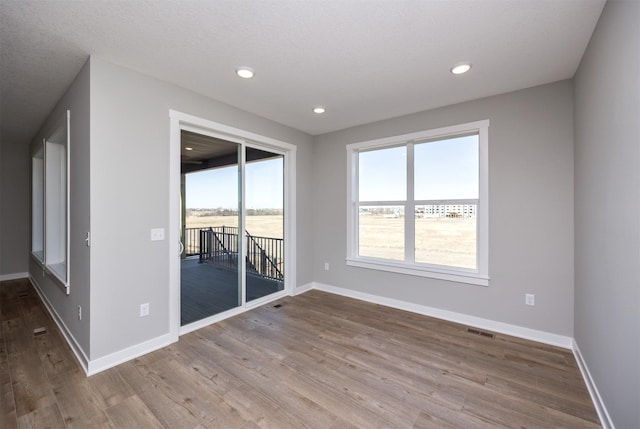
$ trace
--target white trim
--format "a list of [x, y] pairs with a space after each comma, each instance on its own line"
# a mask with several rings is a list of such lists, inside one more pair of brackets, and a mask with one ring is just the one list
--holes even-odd
[[[58, 120], [47, 138], [43, 139], [44, 149], [44, 238], [43, 242], [44, 264], [47, 272], [56, 283], [65, 289], [65, 293], [69, 296], [70, 250], [70, 141], [71, 136], [70, 119], [70, 110], [66, 109], [63, 120]], [[63, 131], [66, 136], [64, 143], [58, 141], [59, 135]], [[53, 231], [55, 241], [50, 248], [50, 231]], [[59, 201], [64, 193], [64, 207]], [[64, 237], [59, 233], [64, 225]], [[65, 213], [61, 217], [60, 212], [63, 207]], [[64, 250], [60, 251], [60, 244], [64, 244]], [[64, 150], [64, 156], [59, 155]], [[51, 261], [52, 253], [55, 258]], [[48, 177], [51, 173], [55, 177]], [[65, 183], [60, 183], [62, 178]]]
[[[0, 275], [0, 281], [6, 281], [22, 279], [28, 279], [33, 286], [37, 294], [71, 349], [86, 375], [90, 376], [138, 357], [174, 343], [179, 336], [242, 313], [247, 310], [252, 309], [282, 298], [287, 295], [287, 291], [281, 291], [263, 298], [249, 302], [245, 308], [240, 307], [194, 323], [181, 328], [175, 338], [173, 332], [155, 338], [94, 360], [89, 360], [82, 348], [40, 288], [36, 280], [25, 272], [4, 275]], [[296, 295], [312, 289], [314, 284], [310, 283], [301, 287], [295, 288], [295, 292], [288, 295]]]
[[[169, 236], [178, 238], [174, 245], [169, 245], [169, 260], [170, 294], [169, 313], [170, 335], [175, 342], [183, 334], [255, 307], [288, 294], [292, 294], [296, 281], [296, 201], [295, 197], [296, 187], [296, 156], [297, 146], [283, 141], [170, 109], [169, 114], [170, 125], [169, 172]], [[180, 196], [180, 151], [181, 137], [179, 132], [184, 129], [238, 143], [244, 148], [251, 147], [273, 151], [284, 156], [284, 217], [285, 257], [285, 289], [280, 293], [276, 293], [255, 302], [246, 303], [243, 298], [243, 305], [220, 315], [215, 315], [184, 327], [180, 326], [180, 260], [176, 257], [179, 255], [180, 219], [178, 211]], [[245, 213], [242, 207], [241, 214]], [[240, 160], [242, 168], [244, 163]], [[243, 283], [245, 283], [243, 270]]]
[[[468, 123], [348, 144], [346, 145], [347, 157], [347, 241], [346, 245], [347, 257], [347, 265], [361, 268], [365, 268], [482, 286], [489, 286], [489, 213], [488, 204], [489, 200], [488, 179], [489, 172], [488, 163], [488, 129], [491, 123], [488, 119]], [[413, 144], [474, 134], [478, 135], [478, 161], [479, 173], [478, 180], [479, 194], [477, 199], [476, 238], [476, 267], [472, 270], [450, 266], [440, 266], [415, 262], [415, 207], [423, 202], [416, 201], [414, 193], [414, 161]], [[359, 171], [359, 154], [364, 151], [384, 149], [406, 145], [407, 172], [407, 195], [403, 201], [359, 201], [358, 189]], [[359, 227], [359, 207], [374, 205], [404, 206], [404, 257], [402, 261], [364, 257], [359, 255], [358, 235]]]
[[294, 296], [302, 294], [314, 289], [314, 284], [315, 283], [312, 282], [305, 284], [297, 287], [292, 291], [291, 296]]
[[250, 310], [267, 304], [274, 301], [282, 298], [288, 295], [287, 290], [282, 290], [273, 293], [250, 301], [246, 303], [245, 308], [246, 310]]
[[246, 189], [247, 185], [246, 180], [246, 152], [247, 148], [245, 142], [241, 142], [238, 146], [240, 147], [237, 167], [240, 178], [238, 186], [239, 193], [238, 228], [238, 255], [243, 257], [239, 258], [237, 266], [240, 278], [239, 280], [238, 291], [240, 306], [242, 308], [246, 307], [246, 270], [247, 254], [248, 250], [246, 245], [247, 241], [246, 228]]
[[14, 273], [10, 274], [0, 275], [0, 282], [13, 280], [29, 278], [29, 273], [25, 272], [21, 272], [23, 273]]
[[489, 144], [488, 129], [490, 125], [489, 120], [480, 121], [481, 125], [478, 127], [479, 137], [479, 198], [477, 210], [477, 262], [478, 274], [489, 278], [489, 180], [490, 171], [489, 167], [488, 148]]
[[289, 151], [289, 156], [284, 156], [284, 235], [285, 277], [285, 290], [288, 294], [292, 294], [296, 286], [297, 238], [297, 212], [296, 208], [297, 200], [296, 196], [297, 172], [297, 147], [293, 146]]
[[475, 327], [485, 330], [517, 337], [567, 349], [572, 349], [572, 338], [560, 335], [482, 318], [399, 300], [393, 299], [320, 283], [313, 283], [313, 289], [344, 296], [385, 306], [415, 313], [440, 319]]
[[[157, 350], [176, 342], [172, 332], [157, 337], [118, 351], [103, 357], [91, 360], [86, 355], [77, 341], [41, 290], [36, 280], [25, 272], [25, 276], [16, 278], [28, 278], [49, 313], [67, 342], [86, 375], [90, 376], [141, 356]], [[180, 330], [179, 335], [185, 334], [252, 309], [282, 298], [287, 295], [284, 290], [263, 298], [249, 302], [245, 308], [240, 307], [194, 323], [186, 326]]]
[[180, 205], [181, 192], [180, 175], [181, 169], [180, 165], [181, 155], [181, 129], [180, 120], [170, 110], [169, 161], [169, 225], [168, 230], [169, 244], [168, 248], [169, 274], [169, 333], [173, 342], [178, 341], [180, 334], [180, 328], [181, 322], [180, 318], [181, 310], [180, 281], [180, 263], [174, 263], [174, 259], [179, 259], [182, 252], [181, 245], [180, 213], [177, 209]]
[[50, 315], [65, 339], [75, 356], [78, 362], [86, 374], [89, 375], [89, 371], [90, 361], [82, 348], [57, 312], [56, 312], [54, 307], [49, 301], [37, 282], [32, 276], [27, 276], [30, 282], [39, 296], [41, 301], [44, 305]]
[[393, 299], [320, 283], [312, 282], [298, 288], [300, 294], [313, 289], [398, 309], [474, 327], [562, 348], [572, 350], [579, 369], [584, 380], [601, 423], [603, 429], [616, 429], [578, 346], [574, 338], [482, 318]]
[[235, 316], [241, 314], [246, 311], [243, 307], [239, 306], [220, 313], [204, 318], [183, 326], [180, 326], [179, 331], [180, 336], [184, 335], [224, 320]]
[[438, 137], [444, 138], [458, 134], [465, 131], [478, 130], [489, 127], [490, 121], [487, 119], [478, 121], [428, 130], [399, 135], [349, 144], [346, 147], [348, 151], [364, 148], [371, 149], [378, 147], [382, 147], [396, 143], [400, 144], [415, 140], [425, 140]]
[[194, 322], [184, 326], [180, 327], [180, 335], [184, 335], [197, 330], [224, 320], [241, 314], [247, 311], [264, 305], [287, 296], [287, 292], [283, 290], [249, 302], [244, 306], [239, 306], [203, 319]]
[[167, 346], [175, 342], [172, 337], [171, 333], [163, 335], [115, 352], [106, 356], [89, 361], [88, 369], [85, 370], [88, 377], [118, 365]]
[[404, 202], [404, 261], [415, 261], [415, 235], [416, 227], [415, 223], [416, 219], [415, 214], [416, 207], [415, 196], [415, 148], [413, 144], [408, 144], [406, 147], [406, 199]]
[[70, 295], [70, 273], [71, 241], [71, 221], [70, 223], [71, 215], [71, 134], [71, 113], [69, 108], [66, 112], [67, 139], [66, 146], [66, 176], [65, 180], [66, 190], [66, 207], [65, 212], [66, 220], [66, 240], [65, 244], [66, 250], [66, 257], [64, 266], [65, 270], [65, 283], [66, 294]]
[[42, 265], [44, 264], [45, 234], [45, 208], [44, 204], [45, 163], [44, 156], [45, 152], [44, 139], [39, 147], [31, 156], [31, 252], [33, 257]]
[[244, 139], [259, 143], [262, 146], [267, 145], [288, 151], [294, 150], [297, 148], [295, 145], [279, 140], [216, 122], [170, 109], [169, 114], [170, 118], [178, 120], [180, 124], [198, 132], [203, 132], [209, 135], [214, 135], [220, 138], [237, 142], [239, 137], [243, 143]]
[[416, 264], [407, 264], [401, 261], [394, 262], [390, 260], [382, 260], [368, 259], [362, 257], [355, 259], [346, 259], [346, 265], [355, 267], [386, 271], [395, 273], [432, 278], [449, 281], [484, 286], [489, 286], [489, 277], [479, 275], [473, 272], [466, 273], [461, 269], [460, 271], [432, 268], [422, 268]]
[[603, 429], [614, 429], [615, 427], [607, 410], [603, 400], [589, 371], [586, 363], [575, 339], [575, 337], [572, 342], [572, 348], [575, 358], [588, 390], [601, 423]]

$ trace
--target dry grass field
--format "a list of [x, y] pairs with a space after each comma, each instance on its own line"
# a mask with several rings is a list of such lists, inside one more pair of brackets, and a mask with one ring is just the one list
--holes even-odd
[[[283, 238], [283, 215], [262, 215], [260, 216], [246, 216], [246, 229], [251, 235], [260, 237]], [[238, 216], [195, 216], [191, 215], [186, 217], [186, 228], [199, 228], [221, 226], [238, 226]]]
[[[464, 218], [417, 218], [416, 223], [416, 262], [470, 268], [476, 268], [475, 252], [476, 246], [476, 219]], [[382, 216], [368, 216], [359, 217], [360, 227], [360, 256], [377, 257], [404, 260], [403, 244], [404, 240], [404, 217], [386, 218]]]
[[[417, 218], [416, 223], [416, 262], [471, 268], [475, 268], [476, 228], [476, 220], [467, 218]], [[360, 256], [380, 257], [403, 260], [404, 218], [386, 218], [382, 216], [360, 216]], [[247, 216], [247, 231], [254, 236], [279, 238], [283, 238], [283, 219], [281, 215]], [[187, 216], [186, 223], [187, 228], [196, 228], [214, 226], [238, 226], [238, 216]]]

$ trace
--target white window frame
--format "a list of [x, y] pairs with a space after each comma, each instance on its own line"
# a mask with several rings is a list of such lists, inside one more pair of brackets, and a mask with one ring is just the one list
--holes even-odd
[[32, 256], [41, 267], [69, 294], [70, 258], [70, 111], [66, 110], [47, 137], [42, 140], [42, 144], [32, 156]]
[[[263, 135], [173, 110], [169, 110], [170, 126], [170, 142], [169, 237], [179, 238], [172, 240], [168, 258], [172, 261], [169, 266], [170, 288], [170, 336], [173, 341], [177, 341], [179, 336], [246, 311], [287, 295], [294, 295], [296, 282], [296, 180], [296, 159], [297, 147], [292, 144]], [[201, 320], [185, 326], [181, 326], [180, 319], [180, 241], [180, 214], [178, 209], [180, 198], [180, 133], [181, 129], [237, 143], [243, 146], [241, 157], [245, 156], [245, 147], [251, 147], [270, 151], [284, 156], [284, 230], [285, 246], [284, 250], [285, 266], [285, 283], [284, 290], [246, 303], [245, 290], [245, 278], [242, 279], [242, 306]], [[242, 195], [243, 206], [240, 211], [241, 219], [245, 218], [244, 195]], [[244, 219], [239, 230], [244, 231]], [[241, 158], [240, 163], [243, 165], [245, 160]], [[243, 277], [246, 270], [241, 270]]]
[[38, 147], [32, 157], [32, 227], [31, 231], [32, 239], [32, 244], [31, 248], [33, 256], [40, 265], [44, 265], [45, 261], [44, 255], [45, 227], [44, 201], [45, 185], [45, 165], [44, 161], [45, 150], [44, 143]]
[[[488, 232], [489, 228], [488, 191], [488, 139], [489, 119], [463, 124], [349, 144], [346, 146], [347, 154], [347, 252], [346, 265], [351, 266], [378, 270], [484, 286], [489, 286], [489, 277]], [[414, 200], [413, 153], [413, 143], [450, 138], [477, 133], [479, 140], [479, 196], [477, 202], [477, 212], [476, 269], [463, 268], [415, 263], [414, 253], [415, 229], [415, 209], [407, 210], [408, 207], [438, 203], [433, 201]], [[407, 146], [408, 169], [407, 174], [407, 195], [404, 201], [367, 201], [365, 205], [405, 205], [405, 261], [360, 256], [358, 251], [359, 211], [358, 178], [359, 152], [375, 149], [382, 149], [395, 146]], [[476, 200], [445, 200], [450, 204], [475, 204]]]

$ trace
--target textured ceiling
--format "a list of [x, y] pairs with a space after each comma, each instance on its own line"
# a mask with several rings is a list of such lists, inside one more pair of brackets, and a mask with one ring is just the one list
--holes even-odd
[[[26, 141], [32, 137], [90, 55], [95, 55], [314, 135], [379, 120], [564, 79], [574, 75], [604, 5], [604, 0], [265, 0], [202, 1], [0, 1], [0, 124], [3, 140]], [[469, 74], [457, 77], [448, 72], [452, 65], [464, 60], [474, 64]], [[248, 65], [258, 72], [253, 80], [240, 80], [233, 72], [240, 65]], [[326, 105], [328, 112], [319, 117], [310, 110], [316, 105]]]

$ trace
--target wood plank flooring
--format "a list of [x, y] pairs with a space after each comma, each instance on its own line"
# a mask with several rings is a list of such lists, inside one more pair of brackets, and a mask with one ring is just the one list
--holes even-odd
[[[226, 428], [506, 428], [600, 428], [592, 402], [570, 351], [496, 334], [494, 339], [467, 332], [465, 326], [315, 291], [296, 297], [289, 297], [181, 337], [178, 343], [88, 378], [84, 374], [27, 280], [0, 282], [0, 428]], [[33, 328], [46, 327], [47, 333], [34, 336]]]

